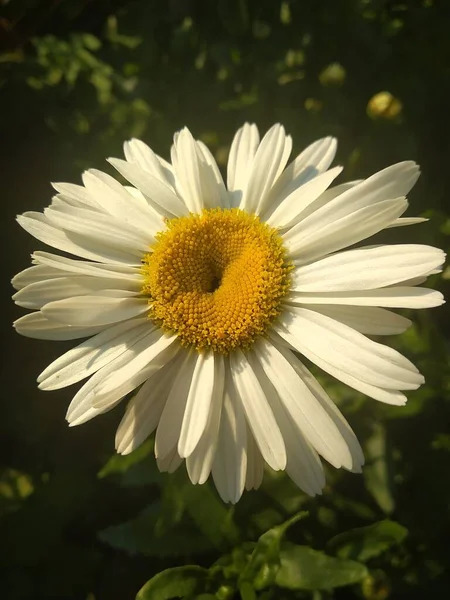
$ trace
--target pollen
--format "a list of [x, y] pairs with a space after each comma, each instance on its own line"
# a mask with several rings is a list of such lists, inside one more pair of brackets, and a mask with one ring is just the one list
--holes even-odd
[[248, 349], [258, 337], [263, 335], [280, 311], [280, 304], [289, 287], [290, 264], [286, 261], [285, 250], [277, 230], [260, 221], [258, 217], [236, 209], [208, 209], [201, 213], [168, 220], [166, 229], [158, 234], [155, 244], [144, 258], [142, 269], [145, 283], [141, 292], [149, 298], [149, 317], [165, 330], [177, 334], [182, 344], [200, 351], [210, 349], [225, 354], [237, 348]]

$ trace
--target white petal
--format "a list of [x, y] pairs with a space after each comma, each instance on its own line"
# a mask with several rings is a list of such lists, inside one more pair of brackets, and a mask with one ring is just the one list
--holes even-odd
[[399, 215], [405, 211], [408, 205], [406, 198], [399, 198], [392, 200], [388, 200], [364, 207], [340, 217], [334, 216], [332, 210], [322, 215], [320, 219], [315, 218], [319, 210], [300, 222], [283, 236], [288, 252], [288, 256], [292, 259], [296, 259], [296, 263], [306, 263], [356, 243], [381, 231]]
[[80, 327], [70, 326], [49, 320], [40, 312], [33, 312], [22, 317], [16, 320], [13, 325], [18, 333], [27, 337], [45, 340], [59, 340], [63, 341], [76, 339], [86, 337], [96, 334], [106, 326]]
[[176, 216], [182, 216], [188, 214], [188, 209], [184, 203], [169, 186], [164, 183], [152, 174], [135, 164], [118, 159], [110, 158], [109, 161], [124, 177], [139, 189], [155, 211], [162, 216], [169, 218]]
[[28, 212], [17, 217], [17, 221], [26, 231], [39, 240], [48, 245], [65, 252], [91, 260], [102, 262], [115, 263], [124, 263], [130, 265], [135, 265], [139, 263], [134, 255], [128, 251], [124, 252], [110, 246], [106, 247], [95, 241], [87, 239], [72, 232], [68, 233], [53, 225], [43, 214], [35, 212]]
[[186, 460], [186, 466], [189, 477], [193, 484], [204, 484], [208, 478], [211, 471], [216, 451], [218, 440], [225, 381], [225, 370], [224, 359], [222, 355], [218, 354], [215, 357], [214, 391], [211, 408], [205, 429], [195, 449]]
[[94, 397], [92, 401], [94, 408], [102, 408], [119, 398], [123, 397], [140, 385], [172, 360], [179, 350], [179, 345], [175, 344], [176, 336], [162, 333], [159, 328], [154, 331], [150, 331], [146, 336], [142, 337], [134, 344], [127, 363], [100, 383], [94, 391]]
[[352, 465], [351, 470], [359, 473], [364, 462], [364, 456], [360, 445], [354, 433], [348, 423], [334, 403], [316, 379], [297, 357], [290, 351], [280, 347], [279, 350], [289, 361], [302, 380], [307, 386], [316, 399], [334, 422], [340, 433], [345, 440], [352, 456]]
[[[256, 125], [247, 123], [243, 127], [239, 129], [235, 135], [231, 145], [228, 161], [227, 170], [227, 184], [228, 190], [232, 192], [239, 191], [243, 191], [246, 187], [249, 174], [251, 171], [253, 162], [259, 143], [259, 133]], [[240, 197], [238, 202], [233, 205], [239, 205]]]
[[112, 373], [126, 365], [132, 353], [132, 350], [123, 353], [118, 357], [92, 375], [84, 385], [80, 389], [74, 397], [68, 408], [66, 418], [70, 426], [77, 426], [82, 424], [97, 416], [110, 410], [121, 401], [121, 397], [117, 398], [114, 403], [107, 404], [102, 408], [93, 408], [94, 391], [97, 387], [103, 381]]
[[432, 289], [416, 287], [388, 287], [386, 288], [364, 291], [333, 292], [313, 293], [292, 293], [285, 297], [285, 302], [296, 304], [323, 304], [362, 306], [373, 306], [393, 308], [412, 308], [417, 309], [434, 307], [442, 305], [445, 301], [441, 293]]
[[[366, 395], [377, 400], [388, 404], [397, 405], [402, 405], [406, 404], [407, 400], [406, 396], [402, 393], [396, 390], [388, 389], [365, 383], [353, 376], [346, 373], [341, 369], [323, 359], [321, 356], [315, 355], [312, 360], [319, 367], [337, 379]], [[296, 348], [286, 340], [288, 336], [286, 331], [281, 331], [282, 335], [277, 334], [276, 330], [271, 330], [270, 337], [279, 348], [283, 348], [283, 344], [293, 350]]]
[[124, 223], [130, 224], [145, 231], [147, 229], [151, 230], [154, 226], [154, 216], [152, 212], [145, 209], [140, 201], [132, 195], [118, 182], [112, 177], [102, 172], [95, 169], [91, 169], [83, 174], [83, 183], [91, 194], [102, 207], [105, 212], [117, 218]]
[[241, 402], [232, 383], [229, 371], [230, 366], [226, 365], [225, 383], [223, 401], [217, 447], [212, 470], [213, 479], [219, 494], [224, 501], [234, 503], [238, 502], [243, 492], [246, 478], [247, 460], [246, 448], [247, 444], [246, 434], [247, 430], [244, 413]]
[[430, 219], [418, 217], [406, 217], [404, 218], [397, 218], [393, 223], [386, 227], [387, 228], [401, 227], [406, 226], [418, 224], [425, 222], [426, 222]]
[[58, 389], [70, 385], [87, 377], [106, 365], [126, 351], [135, 343], [155, 327], [146, 319], [136, 319], [110, 327], [65, 353], [50, 364], [41, 374], [38, 379], [40, 389], [47, 390]]
[[211, 404], [213, 396], [215, 370], [214, 365], [215, 359], [213, 350], [198, 354], [198, 355], [187, 400], [181, 428], [177, 451], [182, 458], [188, 457], [195, 449], [206, 427], [211, 409]]
[[349, 326], [363, 334], [376, 335], [393, 335], [403, 333], [412, 323], [409, 319], [387, 310], [381, 308], [371, 307], [328, 305], [313, 305], [311, 309]]
[[199, 152], [197, 148], [196, 143], [189, 130], [185, 128], [179, 132], [179, 135], [174, 137], [174, 144], [172, 148], [172, 163], [177, 180], [181, 188], [183, 199], [188, 209], [192, 213], [200, 213], [204, 207], [205, 196], [203, 188], [204, 182], [204, 172], [206, 164], [199, 160]]
[[122, 222], [115, 217], [82, 209], [67, 206], [58, 208], [47, 208], [44, 212], [47, 219], [54, 225], [68, 232], [75, 233], [81, 237], [86, 239], [88, 243], [97, 243], [101, 246], [112, 247], [135, 256], [138, 262], [144, 252], [148, 252], [150, 246], [156, 239], [148, 233], [137, 229], [132, 225]]
[[77, 203], [75, 205], [87, 207], [97, 210], [101, 209], [100, 205], [84, 186], [76, 185], [76, 184], [59, 182], [50, 184], [65, 198], [71, 199]]
[[[321, 194], [315, 200], [304, 206], [301, 212], [296, 219], [298, 221], [305, 218], [323, 206], [327, 205], [332, 200], [362, 182], [364, 180], [354, 180], [352, 181], [343, 183], [327, 189]], [[317, 177], [320, 177], [320, 173], [312, 178], [308, 179], [304, 185], [302, 184], [291, 193], [291, 195], [297, 194], [297, 189], [300, 190], [312, 181]], [[267, 215], [267, 219], [277, 206], [281, 199], [274, 199], [271, 212], [268, 208]], [[331, 173], [335, 169], [330, 169]], [[325, 171], [324, 175], [329, 172]]]
[[184, 359], [175, 378], [167, 399], [156, 433], [155, 444], [155, 456], [161, 460], [170, 453], [172, 449], [177, 447], [187, 400], [196, 362], [197, 354], [195, 351], [185, 351]]
[[174, 367], [178, 362], [172, 361], [144, 383], [140, 389], [130, 401], [117, 430], [115, 440], [115, 445], [117, 452], [123, 455], [128, 454], [140, 446], [156, 428], [162, 413], [170, 388], [171, 382], [175, 374]]
[[[293, 420], [289, 412], [286, 408], [273, 384], [265, 373], [261, 365], [253, 360], [255, 371], [273, 410], [283, 436], [287, 455], [286, 471], [289, 475], [301, 489], [310, 495], [320, 494], [324, 485], [324, 472], [318, 454], [306, 438], [304, 433], [299, 427], [297, 422]], [[342, 466], [336, 461], [334, 465]]]
[[330, 137], [326, 137], [315, 142], [309, 146], [298, 156], [287, 167], [275, 183], [267, 200], [268, 207], [273, 203], [277, 204], [301, 186], [318, 175], [326, 171], [334, 159], [337, 147], [337, 142], [335, 138]]
[[259, 450], [252, 434], [247, 425], [247, 471], [245, 485], [246, 490], [258, 489], [262, 482], [264, 474], [264, 460]]
[[60, 277], [53, 279], [49, 279], [28, 285], [13, 296], [15, 303], [23, 307], [33, 309], [40, 309], [47, 303], [63, 299], [69, 297], [88, 295], [104, 289], [122, 289], [136, 294], [140, 291], [141, 285], [132, 281], [128, 282], [124, 279], [112, 279], [77, 276], [72, 276], [68, 277]]
[[230, 363], [232, 378], [245, 412], [248, 424], [264, 459], [274, 470], [283, 470], [286, 465], [286, 453], [282, 436], [271, 409], [257, 378], [245, 355], [239, 350], [235, 350], [230, 357]]
[[280, 319], [281, 327], [275, 326], [275, 330], [295, 348], [313, 362], [317, 362], [318, 356], [334, 367], [370, 385], [396, 390], [416, 389], [424, 382], [423, 378], [412, 363], [393, 349], [373, 341], [349, 327], [330, 318], [308, 309], [293, 307], [289, 313], [284, 313]]
[[12, 279], [11, 283], [16, 290], [20, 290], [27, 286], [46, 279], [52, 279], [56, 277], [61, 277], [66, 274], [52, 267], [48, 267], [43, 265], [38, 265], [27, 268], [19, 273]]
[[204, 197], [205, 206], [210, 207], [219, 206], [225, 208], [229, 208], [229, 195], [225, 187], [221, 173], [215, 160], [212, 154], [207, 147], [201, 140], [196, 140], [197, 147], [200, 151], [202, 156], [202, 162], [206, 163], [203, 169], [208, 179], [209, 189], [205, 189], [204, 192], [208, 196]]
[[362, 248], [338, 253], [315, 262], [309, 265], [299, 267], [293, 272], [291, 290], [299, 292], [336, 292], [374, 289], [394, 284], [405, 279], [420, 276], [441, 265], [445, 258], [445, 254], [439, 249], [423, 245], [386, 245], [376, 247]]
[[183, 460], [178, 454], [177, 450], [175, 445], [166, 455], [162, 456], [157, 456], [156, 459], [157, 465], [160, 472], [164, 472], [171, 473], [175, 472], [178, 467], [182, 464]]
[[315, 177], [298, 188], [293, 192], [278, 205], [267, 220], [268, 224], [274, 227], [282, 228], [291, 227], [297, 223], [302, 216], [303, 211], [322, 194], [342, 171], [342, 167], [336, 167], [326, 172]]
[[244, 190], [240, 205], [240, 208], [246, 212], [259, 214], [260, 210], [264, 207], [265, 200], [280, 171], [285, 165], [287, 161], [285, 150], [286, 137], [284, 128], [278, 124], [272, 127], [264, 136], [256, 152], [253, 162], [251, 171], [248, 177], [246, 188]]
[[140, 267], [118, 264], [102, 264], [74, 259], [42, 251], [37, 251], [32, 254], [32, 261], [38, 265], [44, 265], [54, 270], [55, 276], [66, 276], [70, 274], [83, 275], [89, 275], [97, 277], [112, 278], [110, 277], [119, 278], [129, 281], [142, 282], [142, 275], [140, 271]]
[[70, 325], [81, 326], [89, 326], [104, 325], [124, 321], [148, 311], [148, 301], [144, 298], [123, 297], [127, 293], [119, 290], [118, 292], [122, 297], [109, 297], [105, 295], [96, 295], [80, 296], [52, 302], [46, 305], [42, 310], [43, 314], [50, 319]]
[[[255, 346], [255, 355], [268, 379], [276, 391], [286, 413], [288, 422], [295, 424], [299, 437], [304, 436], [320, 455], [337, 468], [343, 466], [350, 470], [352, 466], [352, 460], [351, 453], [345, 440], [342, 436], [334, 421], [327, 413], [295, 370], [285, 355], [270, 342], [260, 339]], [[310, 483], [317, 494], [317, 487]], [[275, 398], [271, 404], [275, 405]], [[278, 411], [275, 416], [282, 412]]]
[[166, 185], [171, 186], [171, 180], [166, 176], [166, 171], [155, 153], [143, 142], [137, 139], [132, 139], [124, 143], [124, 153], [128, 162], [137, 164], [140, 168], [145, 170]]

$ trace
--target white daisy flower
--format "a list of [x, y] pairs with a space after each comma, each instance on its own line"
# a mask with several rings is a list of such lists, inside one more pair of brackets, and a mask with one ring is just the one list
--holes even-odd
[[293, 142], [280, 124], [271, 128], [260, 142], [257, 126], [246, 124], [235, 135], [229, 155], [226, 187], [212, 153], [185, 128], [175, 135], [170, 165], [138, 139], [125, 143], [125, 160], [113, 159], [109, 161], [133, 187], [124, 186], [102, 171], [90, 170], [83, 174], [84, 187], [66, 183], [54, 184], [58, 193], [44, 213], [30, 212], [18, 217], [21, 226], [39, 240], [78, 259], [40, 251], [33, 254], [33, 266], [14, 277], [15, 303], [35, 311], [15, 321], [17, 332], [32, 338], [59, 340], [89, 338], [53, 362], [38, 378], [40, 389], [55, 390], [89, 378], [73, 398], [66, 417], [71, 425], [79, 425], [112, 408], [128, 394], [134, 392], [116, 434], [116, 448], [121, 455], [133, 451], [156, 429], [155, 454], [160, 470], [172, 472], [184, 461], [192, 483], [203, 484], [211, 473], [222, 500], [236, 503], [245, 489], [257, 488], [262, 481], [265, 462], [275, 470], [284, 470], [308, 495], [320, 494], [325, 482], [320, 456], [336, 467], [359, 472], [365, 459], [351, 427], [300, 359], [298, 353], [349, 386], [381, 402], [402, 406], [406, 401], [404, 391], [417, 389], [425, 380], [412, 363], [396, 351], [366, 337], [402, 333], [411, 323], [387, 308], [428, 308], [444, 303], [440, 292], [417, 286], [442, 268], [443, 251], [424, 245], [372, 245], [345, 250], [384, 229], [419, 222], [424, 219], [401, 218], [408, 205], [406, 197], [420, 174], [414, 162], [398, 163], [366, 179], [328, 188], [343, 169], [331, 166], [337, 142], [331, 137], [314, 142], [286, 167]]

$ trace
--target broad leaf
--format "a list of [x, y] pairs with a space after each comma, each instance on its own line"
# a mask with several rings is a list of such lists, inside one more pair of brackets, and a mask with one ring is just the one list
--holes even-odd
[[328, 545], [330, 549], [342, 558], [352, 559], [364, 562], [381, 554], [392, 546], [400, 543], [404, 540], [408, 533], [407, 529], [398, 523], [386, 519], [372, 525], [351, 530], [338, 535], [331, 539]]
[[269, 530], [260, 537], [254, 549], [247, 566], [241, 576], [241, 582], [251, 582], [254, 588], [259, 590], [273, 584], [280, 565], [280, 543], [287, 529], [299, 520], [307, 516], [308, 512], [301, 512], [282, 524]]
[[367, 568], [362, 564], [354, 561], [331, 557], [305, 546], [290, 544], [285, 544], [280, 554], [281, 566], [276, 576], [276, 583], [279, 587], [292, 589], [315, 590], [325, 590], [356, 583], [364, 579], [368, 573]]
[[363, 472], [366, 487], [381, 509], [387, 514], [391, 514], [395, 507], [393, 478], [391, 460], [391, 450], [388, 442], [384, 425], [380, 423], [375, 424], [371, 435], [366, 442], [365, 449], [365, 454], [367, 462]]
[[143, 586], [136, 596], [136, 600], [169, 600], [175, 598], [183, 598], [203, 590], [208, 577], [208, 571], [198, 566], [185, 566], [166, 570], [156, 575]]

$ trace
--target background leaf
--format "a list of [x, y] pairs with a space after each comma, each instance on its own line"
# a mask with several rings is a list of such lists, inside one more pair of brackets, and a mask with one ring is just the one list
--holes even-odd
[[328, 544], [329, 549], [342, 558], [346, 558], [365, 562], [373, 558], [378, 556], [393, 546], [401, 543], [407, 536], [407, 529], [398, 523], [386, 519], [372, 525], [347, 531], [332, 538]]
[[143, 586], [136, 596], [136, 600], [169, 600], [173, 598], [184, 598], [200, 591], [207, 577], [207, 570], [194, 566], [186, 566], [165, 570], [154, 577]]
[[310, 590], [325, 590], [352, 584], [362, 581], [368, 574], [366, 567], [360, 563], [354, 561], [331, 557], [305, 546], [300, 546], [287, 543], [280, 553], [281, 567], [276, 576], [276, 584], [282, 588]]

